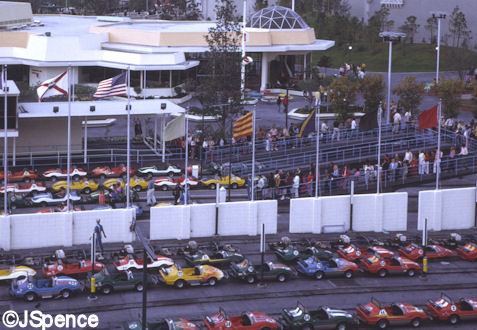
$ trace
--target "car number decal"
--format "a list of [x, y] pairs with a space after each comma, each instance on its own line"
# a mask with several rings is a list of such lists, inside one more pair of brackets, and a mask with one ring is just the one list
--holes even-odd
[[232, 322], [228, 320], [228, 321], [225, 322], [225, 326], [228, 328], [232, 326]]
[[300, 253], [296, 250], [294, 250], [293, 253], [293, 255], [298, 256], [299, 254]]
[[33, 287], [32, 283], [29, 283], [27, 286], [28, 289], [32, 289]]
[[454, 305], [451, 306], [451, 311], [455, 312], [456, 310], [456, 306]]
[[387, 313], [385, 309], [381, 309], [379, 312], [379, 316], [387, 316]]
[[61, 265], [60, 265], [57, 267], [58, 271], [62, 271], [63, 270], [63, 266]]
[[311, 318], [309, 314], [305, 314], [304, 316], [304, 320], [307, 322], [310, 321]]

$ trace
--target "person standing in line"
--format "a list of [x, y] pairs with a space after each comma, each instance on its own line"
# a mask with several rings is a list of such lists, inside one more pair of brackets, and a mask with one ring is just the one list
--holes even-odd
[[300, 178], [298, 173], [295, 173], [295, 175], [293, 179], [292, 190], [292, 198], [298, 198], [299, 196], [299, 192]]
[[280, 112], [281, 108], [282, 100], [280, 96], [278, 96], [277, 99], [276, 103], [278, 107], [278, 112]]
[[154, 195], [155, 189], [154, 185], [154, 181], [151, 175], [149, 175], [148, 180], [149, 178], [147, 189], [147, 204], [148, 206], [152, 206], [156, 204], [156, 199]]
[[418, 167], [419, 165], [419, 172], [418, 170], [419, 175], [423, 175], [424, 174], [425, 162], [425, 155], [423, 151], [421, 150], [419, 150], [419, 154], [418, 156], [419, 162]]
[[253, 185], [251, 178], [251, 176], [249, 175], [247, 177], [246, 184], [245, 184], [246, 186], [248, 198], [249, 201], [251, 201], [252, 197], [252, 183]]
[[357, 124], [355, 118], [353, 117], [351, 121], [351, 137], [353, 137], [355, 135], [357, 127]]
[[100, 206], [104, 206], [106, 203], [105, 192], [103, 187], [101, 187], [100, 190], [98, 197], [98, 202]]
[[101, 220], [97, 218], [96, 223], [97, 223], [94, 229], [94, 232], [96, 236], [96, 247], [99, 247], [101, 251], [101, 254], [104, 254], [104, 248], [102, 242], [102, 235], [104, 235], [105, 240], [107, 237], [104, 230], [103, 226], [100, 223]]

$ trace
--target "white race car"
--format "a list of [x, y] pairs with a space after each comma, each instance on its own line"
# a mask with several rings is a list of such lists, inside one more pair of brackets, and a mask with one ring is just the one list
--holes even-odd
[[36, 273], [36, 271], [29, 267], [23, 266], [12, 266], [8, 269], [0, 269], [0, 281], [19, 279], [25, 278], [29, 276], [34, 276]]
[[[21, 185], [15, 184], [8, 184], [7, 187], [7, 192], [22, 193], [27, 193], [25, 194], [32, 193], [36, 193], [45, 192], [47, 188], [42, 184], [36, 183], [32, 183], [30, 184]], [[3, 194], [5, 190], [4, 186], [3, 185], [0, 189], [0, 193]]]
[[[56, 169], [51, 169], [46, 171], [41, 175], [45, 178], [53, 180], [51, 181], [56, 181], [56, 180], [61, 178], [65, 178], [68, 176], [66, 170], [62, 170], [58, 168]], [[88, 173], [84, 170], [79, 168], [72, 168], [74, 169], [70, 169], [70, 175], [74, 180], [78, 179], [82, 177], [86, 177]]]
[[[181, 177], [182, 178], [173, 179], [169, 177], [161, 177], [157, 179], [154, 182], [155, 187], [161, 190], [166, 191], [172, 189], [174, 189], [179, 181], [182, 186], [186, 185], [185, 184], [185, 180]], [[193, 177], [189, 177], [188, 179], [188, 183], [189, 187], [196, 187], [198, 184], [198, 180]]]
[[[57, 196], [50, 193], [43, 193], [35, 196], [31, 199], [32, 203], [36, 206], [40, 205], [42, 206], [46, 206], [50, 204], [57, 204], [59, 203], [66, 202], [67, 198], [66, 195], [62, 197]], [[75, 202], [80, 202], [81, 200], [81, 196], [73, 192], [74, 193], [70, 193], [70, 201]]]
[[139, 175], [166, 175], [171, 176], [180, 174], [182, 171], [181, 169], [174, 165], [163, 163], [160, 164], [156, 166], [154, 166], [144, 167], [139, 169], [138, 172]]
[[[113, 256], [113, 263], [117, 270], [120, 271], [132, 270], [136, 269], [138, 270], [143, 268], [143, 258], [135, 255], [133, 247], [127, 244], [121, 252], [117, 253]], [[174, 265], [174, 260], [170, 258], [160, 255], [156, 255], [156, 261], [153, 261], [148, 258], [147, 268], [155, 268], [168, 267]]]

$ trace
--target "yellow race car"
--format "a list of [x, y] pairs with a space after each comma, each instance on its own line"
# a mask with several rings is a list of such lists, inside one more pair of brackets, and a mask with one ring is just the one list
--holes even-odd
[[207, 284], [211, 286], [215, 286], [219, 280], [224, 279], [224, 274], [221, 270], [209, 265], [199, 265], [192, 268], [181, 268], [176, 264], [166, 268], [161, 268], [159, 272], [160, 274], [159, 280], [167, 285], [175, 286], [177, 288], [182, 288], [187, 285], [194, 286]]
[[[147, 189], [148, 183], [147, 181], [141, 178], [136, 178], [132, 177], [130, 180], [130, 187], [136, 191], [139, 191]], [[125, 184], [123, 180], [116, 178], [112, 178], [105, 181], [104, 181], [102, 185], [107, 189], [109, 189], [115, 184], [120, 184], [123, 188]]]
[[[221, 185], [222, 186], [228, 186], [229, 182], [229, 176], [224, 176], [226, 177], [216, 178], [210, 178], [204, 179], [200, 181], [201, 185], [202, 185], [209, 188], [210, 189], [216, 189], [217, 184]], [[245, 184], [245, 180], [237, 176], [233, 175], [232, 176], [230, 182], [233, 189], [244, 186]]]
[[34, 276], [36, 273], [36, 271], [29, 267], [25, 266], [12, 266], [8, 269], [0, 269], [0, 281], [4, 281], [7, 280], [7, 281], [16, 279], [25, 278], [29, 276]]
[[[70, 189], [73, 190], [78, 190], [82, 192], [83, 193], [88, 194], [92, 192], [97, 190], [99, 186], [96, 182], [89, 180], [83, 180], [79, 181], [72, 181], [70, 184]], [[50, 188], [56, 192], [57, 192], [63, 189], [67, 190], [67, 181], [56, 181]]]

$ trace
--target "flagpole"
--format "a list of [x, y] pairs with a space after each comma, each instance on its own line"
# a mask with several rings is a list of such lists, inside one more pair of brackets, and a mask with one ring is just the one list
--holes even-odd
[[126, 208], [128, 209], [130, 206], [130, 170], [131, 166], [130, 161], [130, 111], [131, 107], [130, 102], [130, 66], [128, 66], [127, 77], [127, 172], [126, 179], [127, 181], [125, 185], [126, 189], [127, 189], [126, 194]]
[[317, 109], [318, 113], [315, 113], [315, 124], [316, 128], [315, 128], [317, 133], [316, 136], [316, 152], [315, 171], [315, 198], [318, 198], [319, 194], [319, 148], [320, 128], [320, 124], [319, 126], [320, 120], [321, 104], [321, 100], [322, 99], [318, 98], [316, 99], [318, 104]]
[[[245, 99], [245, 80], [246, 70], [245, 68], [246, 64], [244, 60], [244, 59], [246, 55], [245, 43], [246, 39], [245, 31], [246, 23], [247, 1], [243, 0], [243, 16], [242, 29], [241, 50], [242, 59], [241, 62], [241, 100], [244, 101]], [[253, 182], [253, 177], [252, 180]]]
[[69, 65], [67, 70], [68, 90], [68, 108], [67, 139], [67, 189], [66, 193], [67, 203], [67, 212], [70, 212], [70, 195], [71, 173], [70, 171], [71, 167], [71, 77], [71, 65]]
[[437, 153], [437, 157], [434, 162], [437, 162], [436, 167], [436, 190], [439, 190], [439, 179], [440, 175], [441, 149], [441, 125], [440, 121], [441, 115], [441, 109], [442, 101], [440, 98], [439, 103], [437, 115], [438, 117], [438, 136]]
[[185, 122], [185, 167], [184, 171], [185, 177], [184, 182], [185, 186], [184, 191], [185, 191], [184, 198], [184, 205], [188, 205], [188, 186], [187, 181], [188, 183], [188, 149], [188, 119], [189, 105], [186, 109]]
[[256, 117], [255, 119], [256, 113], [256, 105], [254, 105], [252, 116], [252, 169], [251, 188], [251, 201], [255, 201], [254, 194], [255, 192], [254, 188], [255, 168], [255, 123]]
[[4, 94], [4, 216], [7, 216], [8, 212], [8, 206], [7, 208], [8, 198], [8, 193], [7, 189], [8, 179], [8, 146], [7, 123], [8, 125], [7, 116], [7, 89], [8, 91], [7, 82], [7, 65], [2, 66], [2, 87]]
[[377, 194], [381, 193], [380, 192], [380, 180], [381, 168], [380, 164], [381, 152], [381, 136], [382, 116], [382, 102], [380, 102], [378, 110], [378, 130], [379, 128], [378, 135], [378, 150], [377, 169]]

